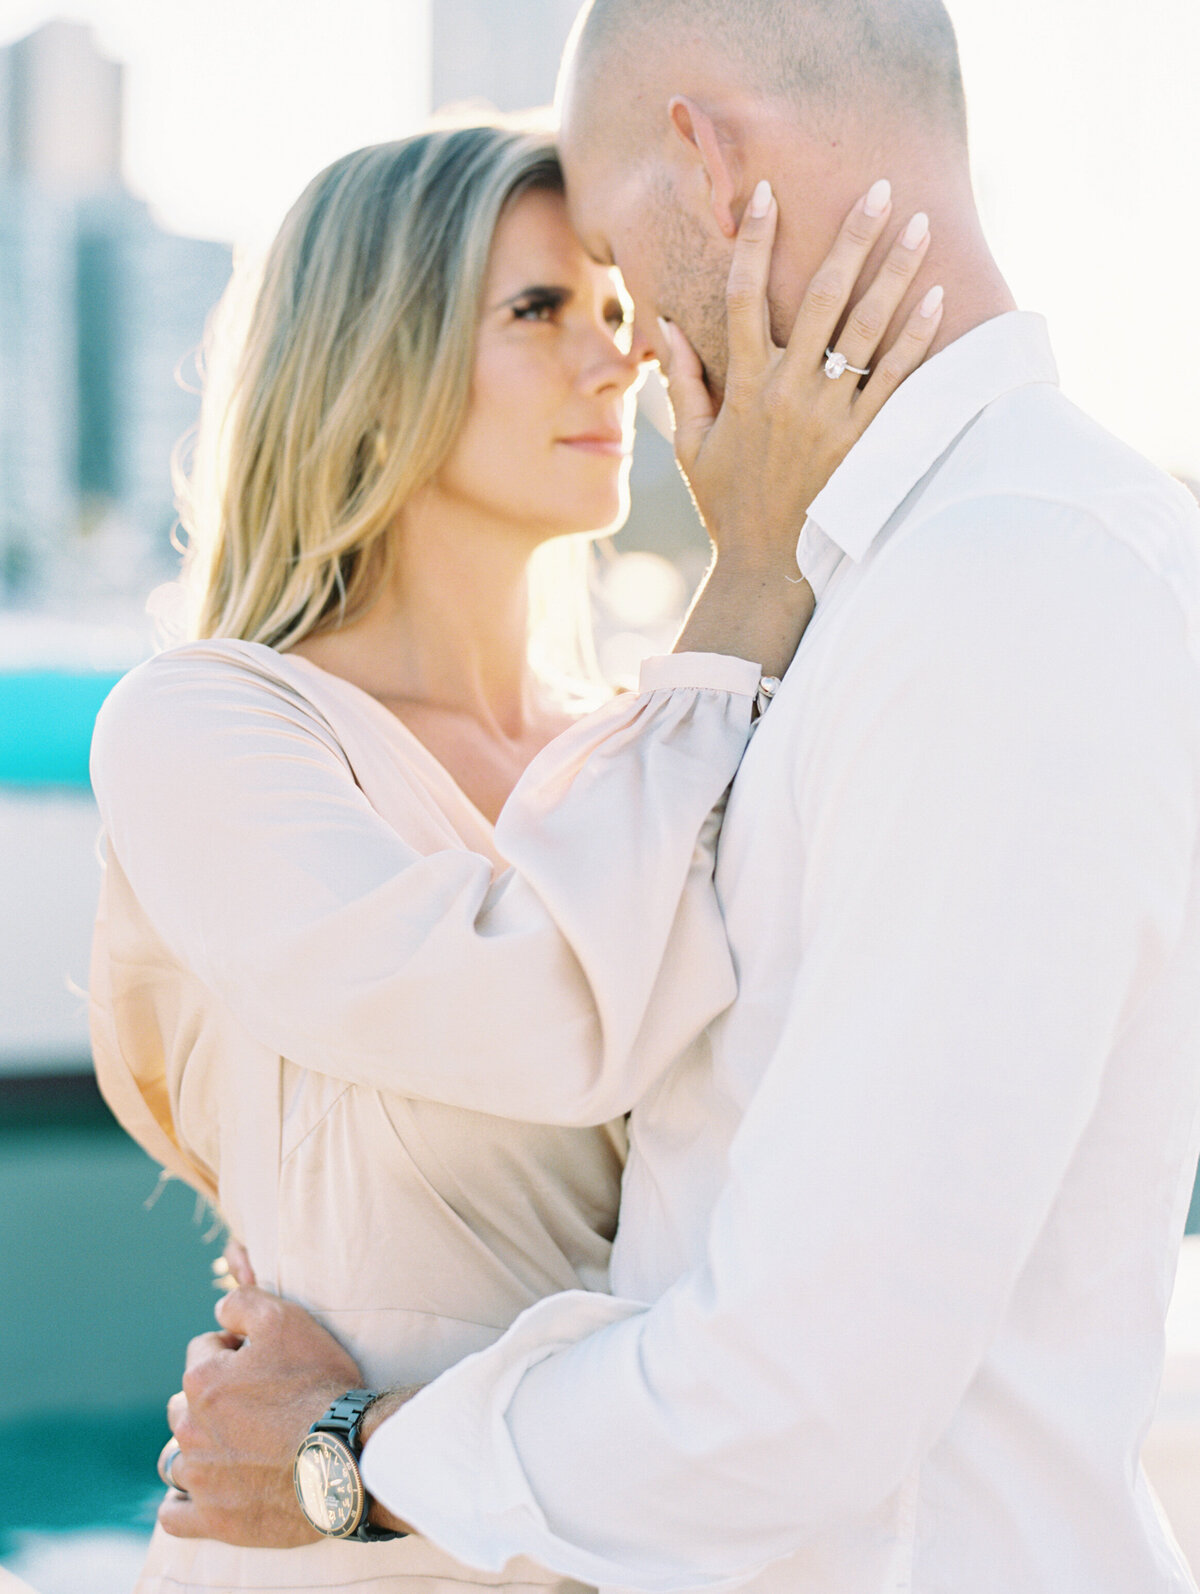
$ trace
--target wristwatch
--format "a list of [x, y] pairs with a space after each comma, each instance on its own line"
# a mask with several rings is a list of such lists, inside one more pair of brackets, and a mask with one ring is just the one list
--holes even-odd
[[327, 1537], [368, 1542], [381, 1542], [406, 1536], [403, 1532], [373, 1528], [368, 1521], [372, 1498], [366, 1493], [358, 1463], [362, 1447], [360, 1428], [364, 1413], [377, 1396], [375, 1391], [352, 1390], [337, 1400], [313, 1426], [297, 1450], [293, 1472], [296, 1495], [305, 1518], [317, 1532]]

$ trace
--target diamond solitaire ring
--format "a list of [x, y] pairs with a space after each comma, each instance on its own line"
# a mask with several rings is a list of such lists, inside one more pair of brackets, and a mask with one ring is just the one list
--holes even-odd
[[866, 376], [870, 374], [869, 369], [859, 368], [850, 365], [845, 355], [827, 348], [824, 372], [829, 379], [836, 380], [848, 371], [859, 376]]

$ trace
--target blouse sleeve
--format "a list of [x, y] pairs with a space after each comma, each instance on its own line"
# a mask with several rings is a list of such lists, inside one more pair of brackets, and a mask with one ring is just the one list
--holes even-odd
[[747, 661], [716, 655], [677, 655], [647, 663], [639, 692], [619, 698], [569, 730], [535, 758], [501, 815], [496, 841], [511, 867], [496, 879], [489, 859], [460, 849], [420, 855], [367, 802], [329, 723], [298, 691], [254, 662], [198, 645], [161, 655], [122, 680], [100, 712], [93, 745], [92, 776], [110, 848], [167, 950], [200, 978], [255, 1039], [299, 1065], [365, 1085], [521, 1120], [568, 1125], [597, 1124], [626, 1112], [681, 1050], [734, 998], [735, 980], [711, 873], [724, 798], [748, 740], [760, 669]]

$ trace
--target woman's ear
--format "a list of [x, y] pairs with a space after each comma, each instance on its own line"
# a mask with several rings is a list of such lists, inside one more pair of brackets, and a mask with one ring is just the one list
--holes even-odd
[[714, 120], [700, 105], [685, 96], [677, 95], [669, 101], [668, 112], [674, 133], [689, 149], [694, 159], [698, 159], [706, 179], [712, 215], [722, 233], [729, 238], [735, 238], [738, 230], [734, 210], [738, 187], [737, 164], [732, 146], [722, 140]]

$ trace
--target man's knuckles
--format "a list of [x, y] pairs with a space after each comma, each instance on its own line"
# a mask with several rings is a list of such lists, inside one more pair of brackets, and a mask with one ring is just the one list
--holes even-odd
[[224, 1335], [214, 1331], [210, 1331], [193, 1337], [188, 1344], [185, 1357], [185, 1366], [190, 1367], [219, 1353], [228, 1351], [229, 1347]]
[[212, 1536], [206, 1529], [204, 1520], [192, 1502], [171, 1491], [163, 1500], [158, 1508], [157, 1519], [159, 1524], [168, 1535], [180, 1538], [203, 1538]]
[[172, 1433], [176, 1435], [189, 1410], [187, 1397], [182, 1390], [176, 1392], [169, 1400], [166, 1407], [167, 1421]]
[[212, 1358], [191, 1364], [186, 1368], [182, 1378], [182, 1395], [189, 1405], [199, 1407], [205, 1405], [215, 1393], [219, 1392], [219, 1384], [220, 1370]]

